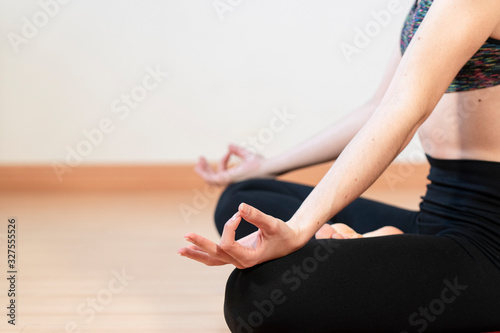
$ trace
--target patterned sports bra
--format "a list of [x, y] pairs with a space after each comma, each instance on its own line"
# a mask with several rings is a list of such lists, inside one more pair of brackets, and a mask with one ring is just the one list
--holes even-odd
[[[454, 92], [463, 91], [486, 88], [491, 86], [500, 85], [500, 40], [489, 38], [465, 65], [464, 65], [448, 88], [446, 92]], [[419, 4], [417, 0], [413, 6], [405, 21], [401, 36], [400, 45], [402, 53], [404, 53], [415, 33], [433, 2], [433, 0], [421, 0]]]

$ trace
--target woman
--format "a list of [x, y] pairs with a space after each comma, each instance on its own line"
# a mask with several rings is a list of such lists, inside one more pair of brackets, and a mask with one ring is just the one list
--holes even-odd
[[[220, 171], [213, 171], [202, 158], [198, 166], [199, 173], [211, 183], [232, 183], [221, 197], [216, 213], [217, 222], [236, 212], [224, 225], [219, 245], [193, 233], [185, 236], [193, 245], [179, 250], [179, 254], [209, 265], [232, 264], [237, 267], [228, 280], [224, 307], [226, 320], [232, 332], [482, 332], [500, 329], [500, 0], [419, 0], [413, 7], [404, 26], [401, 41], [402, 58], [395, 57], [378, 91], [370, 102], [331, 128], [281, 156], [267, 160], [232, 146], [222, 160]], [[379, 176], [418, 131], [431, 165], [430, 184], [417, 213], [358, 198]], [[332, 167], [314, 189], [264, 178], [336, 158]], [[239, 166], [228, 170], [225, 164], [232, 153], [243, 159]]]

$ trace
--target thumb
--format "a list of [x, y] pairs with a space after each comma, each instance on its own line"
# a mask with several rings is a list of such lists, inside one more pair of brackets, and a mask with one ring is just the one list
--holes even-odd
[[248, 222], [254, 225], [258, 228], [265, 233], [274, 233], [277, 231], [278, 225], [281, 221], [278, 219], [266, 214], [262, 212], [256, 208], [249, 205], [245, 203], [241, 203], [238, 209], [241, 216], [243, 218]]
[[229, 151], [237, 156], [241, 158], [245, 158], [251, 154], [248, 150], [242, 147], [232, 144], [230, 145], [229, 146]]

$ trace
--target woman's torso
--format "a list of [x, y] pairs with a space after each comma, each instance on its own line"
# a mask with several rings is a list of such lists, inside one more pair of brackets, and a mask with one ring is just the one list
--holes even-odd
[[443, 96], [431, 115], [420, 128], [418, 133], [426, 154], [441, 159], [465, 159], [495, 161], [500, 162], [500, 85], [488, 88], [459, 92], [448, 93]]
[[[500, 162], [500, 84], [487, 88], [445, 93], [430, 116], [420, 128], [418, 133], [426, 154], [440, 159], [466, 159], [495, 161]], [[490, 37], [496, 40], [500, 40], [500, 22]], [[488, 59], [497, 64], [497, 70], [500, 63], [500, 59]], [[498, 58], [498, 52], [492, 56]], [[432, 1], [425, 1], [431, 4]]]
[[[462, 69], [439, 102], [429, 117], [419, 129], [419, 136], [431, 166], [428, 189], [420, 205], [418, 220], [419, 233], [446, 236], [454, 239], [471, 253], [478, 249], [500, 270], [500, 213], [498, 209], [500, 201], [500, 162], [500, 142], [500, 22], [488, 40]], [[433, 0], [423, 0], [413, 7], [407, 19], [402, 35], [401, 46], [404, 51]]]

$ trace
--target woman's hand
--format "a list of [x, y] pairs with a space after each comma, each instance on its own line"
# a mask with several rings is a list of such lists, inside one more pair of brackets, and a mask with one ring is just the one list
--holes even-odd
[[[209, 184], [221, 186], [225, 186], [231, 183], [253, 178], [261, 177], [266, 178], [276, 176], [271, 174], [266, 173], [264, 169], [265, 159], [261, 155], [253, 153], [241, 147], [234, 145], [229, 145], [228, 151], [219, 162], [218, 170], [215, 170], [209, 165], [204, 157], [201, 156], [195, 168], [196, 172]], [[239, 157], [242, 161], [237, 165], [228, 169], [228, 164], [229, 160], [232, 155]]]
[[364, 238], [384, 236], [390, 235], [403, 234], [401, 230], [395, 227], [391, 226], [386, 226], [381, 228], [374, 231], [363, 234], [358, 233], [348, 226], [342, 223], [338, 223], [330, 225], [328, 224], [323, 225], [315, 234], [316, 239], [343, 239]]
[[[239, 207], [238, 212], [225, 224], [219, 245], [199, 235], [192, 233], [186, 234], [185, 239], [194, 244], [181, 249], [177, 252], [181, 255], [200, 262], [210, 266], [232, 264], [240, 269], [248, 268], [263, 262], [284, 256], [295, 251], [305, 244], [299, 244], [298, 231], [292, 228], [283, 221], [263, 213], [255, 208], [243, 203]], [[259, 230], [235, 242], [235, 232], [242, 218], [258, 227]]]

